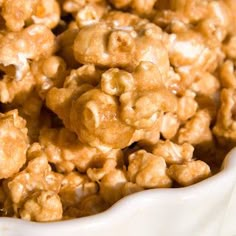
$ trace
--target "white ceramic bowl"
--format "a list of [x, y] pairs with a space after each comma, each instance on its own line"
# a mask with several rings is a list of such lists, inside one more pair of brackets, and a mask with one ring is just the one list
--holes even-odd
[[162, 189], [148, 190], [128, 196], [122, 199], [105, 212], [92, 216], [60, 222], [48, 223], [36, 223], [10, 218], [0, 218], [0, 235], [5, 236], [106, 236], [179, 236], [232, 236], [236, 234], [236, 147], [226, 157], [220, 172], [208, 179], [189, 187], [174, 189]]

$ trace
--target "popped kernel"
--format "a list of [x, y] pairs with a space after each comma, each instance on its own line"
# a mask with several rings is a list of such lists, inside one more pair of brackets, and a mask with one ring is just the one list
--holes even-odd
[[55, 37], [53, 34], [46, 26], [42, 25], [33, 24], [19, 32], [8, 32], [4, 35], [1, 35], [0, 46], [0, 63], [5, 67], [10, 66], [14, 66], [15, 70], [14, 77], [15, 75], [16, 80], [20, 80], [28, 73], [29, 69], [29, 60], [38, 59], [42, 57], [46, 57], [53, 53], [55, 49]]
[[28, 145], [29, 140], [28, 139], [27, 132], [26, 123], [24, 119], [18, 115], [18, 110], [14, 110], [4, 113], [0, 113], [0, 144], [1, 156], [0, 163], [1, 167], [0, 172], [0, 179], [5, 179], [10, 177], [17, 173], [26, 161], [26, 153], [29, 143]]
[[140, 186], [146, 188], [156, 188], [171, 187], [172, 183], [171, 179], [168, 176], [166, 172], [167, 169], [165, 160], [162, 156], [154, 155], [143, 150], [139, 150], [129, 156], [128, 174], [128, 179], [132, 182], [136, 183]]
[[26, 167], [21, 171], [8, 180], [7, 187], [9, 193], [9, 197], [13, 204], [15, 212], [17, 213], [22, 204], [29, 197], [35, 192], [40, 191], [52, 191], [58, 193], [61, 185], [62, 175], [58, 173], [53, 172], [50, 165], [48, 163], [47, 157], [43, 151], [40, 145], [35, 142], [29, 149], [27, 155], [28, 163]]
[[219, 110], [217, 116], [217, 120], [215, 125], [213, 129], [213, 132], [216, 136], [219, 142], [223, 145], [228, 146], [232, 146], [235, 142], [236, 138], [235, 133], [236, 124], [235, 126], [235, 115], [234, 117], [235, 109], [235, 101], [236, 103], [235, 96], [235, 89], [233, 88], [224, 89], [221, 90], [220, 102], [221, 102]]
[[156, 25], [149, 23], [141, 24], [134, 27], [128, 25], [123, 27], [117, 27], [103, 21], [92, 25], [83, 27], [78, 33], [75, 39], [73, 48], [74, 50], [74, 55], [76, 60], [81, 63], [86, 64], [90, 63], [98, 66], [109, 67], [121, 67], [132, 71], [141, 61], [148, 61], [158, 65], [161, 74], [165, 75], [167, 72], [169, 67], [169, 63], [167, 50], [164, 44], [164, 39], [162, 30]]
[[187, 142], [194, 145], [206, 142], [211, 142], [213, 138], [212, 132], [211, 132], [210, 128], [211, 118], [209, 112], [206, 110], [200, 110], [196, 112], [196, 113], [192, 118], [185, 123], [184, 127], [179, 129], [178, 136], [178, 143], [183, 144], [181, 143]]
[[178, 165], [174, 164], [169, 167], [167, 171], [167, 174], [174, 180], [179, 184], [182, 186], [188, 186], [198, 182], [210, 176], [211, 174], [210, 168], [209, 167], [205, 162], [198, 160], [197, 161], [193, 161]]
[[163, 157], [168, 165], [175, 164], [181, 164], [192, 160], [194, 148], [191, 144], [187, 143], [183, 143], [182, 145], [175, 144], [175, 143], [168, 140], [164, 141], [160, 141], [155, 145], [152, 148], [152, 152], [154, 155]]
[[20, 216], [22, 219], [36, 221], [41, 222], [56, 221], [62, 219], [62, 213], [63, 211], [61, 202], [59, 197], [55, 192], [49, 191], [40, 191], [42, 192], [37, 192], [30, 196], [25, 202], [20, 210]]

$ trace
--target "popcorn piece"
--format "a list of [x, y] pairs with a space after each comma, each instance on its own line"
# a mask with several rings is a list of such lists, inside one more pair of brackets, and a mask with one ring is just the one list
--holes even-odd
[[207, 37], [215, 37], [218, 41], [222, 42], [225, 38], [228, 33], [232, 30], [233, 17], [232, 13], [224, 1], [209, 1], [207, 8], [207, 13], [203, 20], [199, 23], [199, 27], [203, 34], [207, 35]]
[[0, 148], [1, 152], [0, 167], [1, 165], [0, 174], [0, 179], [7, 178], [12, 176], [19, 171], [26, 161], [26, 151], [28, 147], [28, 141], [26, 123], [24, 119], [19, 116], [17, 110], [13, 110], [6, 113], [0, 113]]
[[[233, 17], [231, 12], [225, 1], [219, 1], [197, 0], [172, 0], [170, 1], [158, 1], [156, 5], [159, 10], [161, 10], [154, 21], [158, 23], [165, 23], [165, 25], [171, 24], [177, 20], [186, 24], [195, 24], [201, 31], [204, 34], [208, 37], [214, 37], [218, 40], [222, 42], [225, 37], [232, 29], [232, 25]], [[162, 20], [158, 19], [161, 14]]]
[[104, 93], [98, 89], [92, 89], [80, 96], [72, 105], [70, 113], [70, 128], [77, 133], [81, 142], [86, 143], [94, 147], [100, 148], [100, 150], [104, 150], [114, 148], [114, 149], [127, 147], [131, 140], [135, 129], [131, 127], [124, 124], [121, 120], [117, 119], [119, 112], [118, 101], [113, 97]]
[[134, 153], [129, 156], [128, 176], [128, 178], [131, 182], [136, 183], [140, 186], [146, 188], [157, 188], [170, 187], [172, 183], [171, 179], [167, 176], [166, 171], [166, 164], [164, 159], [163, 157], [154, 155], [143, 150], [141, 150]]
[[141, 61], [148, 61], [158, 65], [161, 74], [165, 76], [169, 68], [169, 63], [167, 51], [162, 38], [163, 34], [161, 29], [153, 24], [149, 23], [139, 25], [141, 26], [134, 27], [127, 25], [127, 27], [119, 27], [111, 26], [107, 23], [102, 22], [84, 27], [79, 31], [74, 43], [74, 56], [77, 61], [84, 64], [89, 63], [105, 67], [121, 67], [132, 71]]
[[202, 70], [210, 71], [214, 70], [216, 66], [216, 61], [217, 63], [221, 55], [218, 55], [218, 50], [217, 45], [208, 45], [206, 40], [200, 33], [193, 31], [188, 30], [188, 31], [179, 32], [174, 34], [169, 34], [169, 41], [168, 46], [169, 58], [172, 65], [176, 67], [178, 72], [183, 76], [186, 74], [186, 77], [190, 72]]
[[12, 76], [9, 74], [4, 75], [2, 80], [0, 80], [0, 101], [3, 103], [10, 103], [12, 102], [19, 105], [20, 104], [24, 103], [34, 88], [36, 82], [33, 77], [31, 73], [27, 73], [21, 80], [16, 80], [14, 76]]
[[61, 202], [59, 197], [55, 192], [49, 191], [41, 191], [35, 193], [28, 198], [24, 204], [20, 211], [20, 216], [22, 219], [35, 221], [42, 222], [56, 221], [62, 219], [62, 213], [63, 211]]
[[58, 2], [55, 0], [33, 0], [29, 2], [14, 0], [4, 0], [2, 4], [2, 16], [6, 22], [6, 26], [12, 31], [20, 31], [27, 23], [31, 21], [36, 24], [42, 24], [50, 28], [54, 28], [58, 23], [60, 19], [60, 10]]
[[46, 26], [51, 29], [57, 26], [60, 20], [60, 8], [59, 4], [57, 0], [38, 0], [38, 4], [37, 4], [31, 17], [32, 22], [35, 24], [41, 24]]
[[23, 202], [35, 192], [40, 191], [52, 191], [58, 194], [61, 184], [62, 176], [58, 173], [53, 172], [48, 162], [47, 157], [41, 148], [39, 144], [35, 143], [29, 148], [27, 156], [29, 161], [25, 168], [10, 179], [9, 180], [7, 185], [9, 193], [10, 198], [13, 203], [16, 213], [21, 206]]
[[34, 0], [30, 1], [27, 3], [25, 1], [13, 0], [3, 0], [2, 3], [2, 15], [4, 19], [6, 22], [6, 26], [12, 31], [19, 31], [24, 27], [25, 23], [26, 20], [30, 18], [38, 2], [38, 0]]
[[123, 171], [116, 169], [110, 172], [103, 177], [100, 183], [100, 194], [105, 201], [110, 204], [112, 204], [116, 202], [121, 198], [122, 198], [122, 190], [127, 180], [123, 172]]
[[109, 8], [106, 2], [107, 1], [94, 1], [96, 2], [91, 2], [82, 7], [76, 12], [76, 17], [75, 15], [76, 22], [79, 27], [83, 27], [84, 26], [93, 24], [99, 22], [99, 21], [102, 17], [107, 12]]
[[38, 59], [42, 57], [47, 57], [52, 53], [55, 48], [55, 43], [53, 34], [46, 26], [34, 24], [26, 28], [20, 32], [9, 32], [2, 36], [0, 42], [0, 64], [6, 67], [9, 66], [15, 66], [15, 76], [16, 80], [20, 80], [28, 73], [29, 69], [28, 59]]
[[211, 175], [211, 172], [209, 167], [205, 162], [198, 160], [199, 161], [194, 161], [188, 162], [184, 164], [178, 165], [175, 164], [170, 166], [168, 170], [167, 171], [168, 175], [179, 184], [182, 186], [188, 186], [198, 182], [204, 179], [205, 179]]
[[59, 116], [64, 122], [65, 126], [70, 127], [70, 119], [69, 115], [73, 100], [76, 100], [78, 97], [98, 84], [100, 80], [101, 70], [96, 69], [93, 65], [84, 65], [76, 70], [72, 70], [70, 74], [65, 80], [64, 84], [64, 88], [59, 89], [53, 88], [49, 91], [46, 98], [46, 102], [47, 106]]
[[235, 89], [231, 88], [227, 89], [223, 89], [221, 92], [220, 101], [221, 102], [219, 111], [218, 111], [216, 124], [215, 125], [213, 129], [213, 133], [215, 134], [217, 138], [220, 143], [225, 145], [226, 146], [230, 145], [234, 145], [236, 139], [236, 135], [235, 128], [236, 127], [235, 120], [235, 104], [236, 100], [235, 99]]
[[163, 157], [168, 165], [175, 164], [181, 164], [185, 162], [191, 161], [193, 154], [194, 149], [192, 145], [188, 143], [184, 143], [181, 145], [176, 144], [168, 140], [164, 141], [160, 141], [155, 145], [152, 148], [152, 152], [154, 155]]
[[166, 112], [170, 111], [174, 112], [176, 108], [176, 99], [174, 95], [169, 92], [166, 88], [158, 69], [155, 65], [149, 62], [141, 62], [136, 68], [132, 74], [127, 73], [117, 69], [111, 69], [106, 72], [102, 75], [101, 84], [102, 90], [109, 94], [116, 95], [120, 95], [119, 99], [121, 104], [121, 119], [127, 124], [134, 127], [139, 129], [152, 127], [153, 125], [159, 117], [161, 112]]
[[178, 135], [178, 143], [182, 144], [185, 142], [187, 142], [193, 145], [194, 145], [206, 142], [211, 142], [213, 138], [210, 128], [211, 118], [209, 112], [206, 110], [199, 110], [190, 120], [185, 123], [184, 127], [179, 130]]
[[121, 162], [122, 158], [122, 152], [118, 150], [113, 150], [106, 152], [102, 152], [95, 148], [82, 144], [74, 133], [64, 128], [60, 129], [42, 129], [40, 134], [39, 141], [48, 157], [49, 162], [54, 164], [59, 172], [64, 172], [69, 173], [76, 168], [81, 172], [86, 172], [90, 168], [94, 167], [99, 164], [106, 162], [106, 160], [110, 160], [116, 164]]

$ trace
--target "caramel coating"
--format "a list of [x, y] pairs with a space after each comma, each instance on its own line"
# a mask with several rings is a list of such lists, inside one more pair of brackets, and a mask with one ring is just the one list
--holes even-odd
[[109, 7], [106, 2], [107, 1], [91, 1], [91, 2], [85, 5], [79, 9], [76, 13], [75, 19], [78, 26], [78, 27], [82, 27], [84, 26], [93, 24], [99, 22], [99, 21], [107, 12], [109, 8]]
[[187, 142], [194, 145], [206, 142], [211, 142], [213, 137], [212, 138], [212, 133], [210, 129], [210, 125], [211, 119], [209, 112], [206, 110], [199, 110], [190, 120], [186, 122], [184, 127], [179, 130], [178, 137], [178, 143], [182, 143]]
[[54, 164], [59, 172], [69, 173], [75, 169], [75, 168], [81, 172], [86, 172], [90, 168], [103, 163], [107, 160], [111, 160], [116, 163], [114, 164], [122, 162], [122, 151], [114, 149], [110, 151], [104, 153], [93, 147], [86, 145], [82, 144], [74, 133], [64, 128], [60, 129], [50, 129], [46, 128], [41, 130], [39, 141], [46, 153], [48, 158], [49, 162]]
[[17, 80], [13, 77], [9, 74], [4, 75], [2, 80], [0, 82], [0, 101], [5, 104], [8, 103], [23, 104], [31, 93], [35, 86], [36, 82], [32, 74], [28, 73], [20, 79], [22, 80]]
[[[146, 139], [151, 135], [149, 132], [153, 127], [158, 133], [159, 120], [164, 112], [175, 112], [177, 105], [177, 99], [165, 86], [157, 66], [150, 62], [142, 62], [136, 68], [132, 74], [116, 68], [107, 70], [100, 75], [94, 76], [95, 69], [90, 66], [84, 66], [76, 71], [72, 71], [71, 75], [65, 80], [64, 88], [60, 89], [52, 89], [48, 94], [46, 100], [47, 106], [59, 115], [66, 126], [77, 134], [81, 143], [86, 143], [101, 150], [123, 148], [135, 141]], [[60, 95], [60, 101], [56, 100]], [[118, 138], [122, 135], [122, 139]], [[92, 87], [97, 84], [97, 87]], [[88, 79], [85, 80], [83, 76]]]
[[132, 70], [142, 61], [149, 61], [159, 66], [160, 73], [164, 75], [167, 73], [169, 67], [169, 63], [167, 51], [164, 45], [163, 33], [161, 29], [153, 24], [149, 23], [138, 25], [136, 28], [128, 25], [121, 27], [116, 27], [104, 22], [99, 23], [84, 27], [79, 31], [74, 43], [74, 56], [77, 61], [84, 64], [89, 63], [105, 67], [120, 67]]
[[211, 174], [210, 168], [209, 167], [205, 162], [198, 160], [196, 161], [192, 161], [181, 165], [177, 165], [175, 164], [170, 166], [167, 172], [169, 176], [182, 186], [188, 186], [192, 184], [196, 183], [210, 176]]
[[123, 193], [122, 190], [127, 180], [123, 171], [116, 169], [118, 170], [113, 170], [104, 176], [101, 181], [100, 186], [100, 193], [103, 199], [110, 204], [112, 204], [119, 200], [122, 196]]
[[136, 183], [140, 186], [146, 188], [158, 188], [169, 187], [173, 184], [171, 180], [168, 176], [166, 172], [166, 164], [164, 158], [160, 156], [151, 154], [152, 153], [148, 153], [144, 150], [139, 150], [129, 156], [128, 174], [128, 179], [132, 182]]
[[160, 141], [155, 145], [152, 148], [152, 152], [154, 155], [163, 157], [168, 165], [175, 164], [181, 164], [185, 162], [191, 161], [192, 159], [194, 148], [191, 144], [187, 143], [184, 143], [181, 145], [176, 144], [168, 140], [164, 141]]
[[[28, 141], [26, 123], [24, 119], [19, 116], [17, 110], [13, 110], [3, 114], [2, 112], [0, 115], [0, 131], [1, 129], [0, 135], [1, 145], [0, 143], [1, 157], [0, 164], [1, 168], [0, 173], [0, 179], [7, 178], [11, 177], [19, 171], [26, 161], [26, 153], [28, 146]], [[11, 147], [14, 146], [14, 149]]]
[[9, 193], [9, 196], [14, 205], [14, 208], [17, 214], [18, 210], [28, 197], [30, 197], [34, 192], [41, 191], [52, 191], [56, 193], [59, 192], [62, 179], [62, 175], [58, 173], [53, 172], [50, 165], [48, 163], [47, 157], [41, 148], [39, 144], [35, 143], [30, 148], [27, 153], [27, 157], [29, 161], [25, 169], [18, 173], [9, 180], [7, 185]]
[[36, 84], [37, 90], [39, 94], [42, 98], [44, 98], [46, 93], [53, 87], [62, 87], [66, 74], [66, 65], [63, 59], [57, 56], [48, 56], [50, 57], [39, 59], [41, 60], [35, 61], [33, 62], [31, 66], [31, 71], [36, 81]]
[[9, 66], [15, 66], [15, 74], [16, 80], [21, 80], [23, 76], [24, 76], [28, 73], [29, 67], [28, 60], [38, 59], [42, 57], [46, 57], [53, 53], [55, 46], [54, 36], [50, 30], [46, 26], [34, 24], [30, 26], [19, 32], [9, 32], [5, 35], [1, 35], [0, 46], [0, 64], [6, 67]]
[[55, 192], [49, 191], [42, 191], [40, 192], [36, 192], [35, 194], [31, 195], [29, 199], [27, 199], [20, 211], [20, 216], [22, 219], [36, 221], [41, 222], [56, 221], [62, 219], [62, 213], [63, 211], [61, 202], [59, 197]]
[[20, 0], [21, 1], [15, 0], [4, 0], [2, 3], [2, 15], [6, 23], [7, 28], [12, 31], [20, 31], [27, 23], [31, 22], [35, 24], [42, 24], [50, 28], [54, 28], [58, 23], [60, 19], [60, 10], [58, 2], [55, 0], [33, 0], [28, 2]]
[[93, 182], [90, 182], [86, 175], [85, 176], [75, 172], [70, 172], [70, 173], [64, 176], [59, 194], [60, 197], [63, 205], [63, 209], [67, 209], [73, 206], [78, 207], [77, 205], [80, 204], [81, 201], [88, 196], [96, 194], [98, 191], [98, 187], [97, 183]]
[[220, 143], [224, 144], [225, 145], [230, 145], [234, 144], [236, 139], [235, 132], [235, 118], [234, 114], [235, 108], [235, 90], [234, 88], [231, 88], [227, 89], [223, 89], [221, 93], [220, 99], [221, 103], [219, 111], [217, 115], [217, 121], [213, 129], [213, 131]]

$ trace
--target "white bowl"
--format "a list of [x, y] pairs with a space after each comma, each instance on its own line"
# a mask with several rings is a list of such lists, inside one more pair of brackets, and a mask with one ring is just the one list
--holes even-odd
[[122, 199], [105, 212], [92, 216], [67, 221], [48, 223], [36, 223], [10, 218], [0, 217], [0, 235], [5, 236], [84, 236], [129, 236], [133, 235], [138, 236], [179, 236], [231, 236], [236, 235], [236, 156], [236, 147], [227, 156], [222, 166], [222, 170], [217, 174], [201, 182], [189, 187], [174, 189], [160, 189], [148, 190], [128, 196]]

